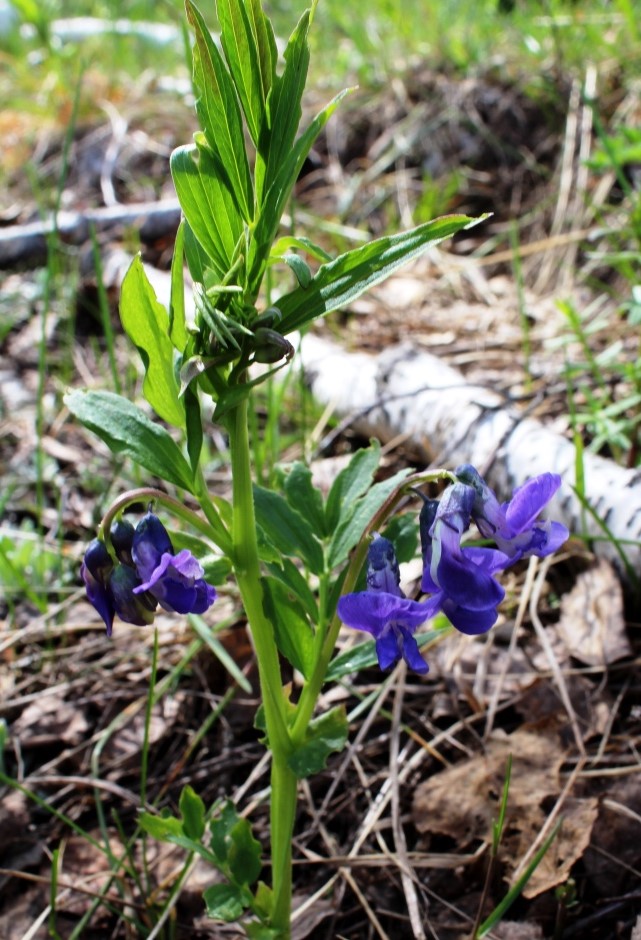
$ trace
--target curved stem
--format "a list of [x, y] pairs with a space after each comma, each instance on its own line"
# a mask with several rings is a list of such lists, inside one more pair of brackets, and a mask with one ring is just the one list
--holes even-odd
[[207, 511], [207, 504], [213, 509], [214, 517], [211, 522], [203, 519], [179, 501], [160, 490], [152, 487], [143, 487], [127, 491], [119, 496], [108, 509], [100, 523], [98, 531], [99, 537], [104, 538], [109, 532], [113, 518], [129, 505], [142, 501], [153, 501], [163, 504], [176, 516], [189, 523], [192, 527], [206, 536], [225, 552], [229, 552], [231, 548], [231, 541], [228, 536], [228, 545], [220, 544], [225, 540], [220, 537], [226, 530], [217, 512], [209, 500], [203, 501], [202, 508], [205, 515], [209, 515]]

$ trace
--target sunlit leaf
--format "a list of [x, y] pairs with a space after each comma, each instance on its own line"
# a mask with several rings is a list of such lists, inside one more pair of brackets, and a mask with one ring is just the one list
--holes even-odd
[[138, 350], [145, 368], [145, 378], [143, 382], [143, 393], [147, 401], [161, 418], [174, 426], [185, 428], [185, 409], [178, 396], [179, 389], [174, 370], [174, 347], [169, 336], [170, 326], [168, 312], [158, 301], [144, 270], [139, 254], [133, 260], [122, 283], [120, 302], [120, 316], [125, 331]]
[[156, 476], [193, 493], [192, 472], [180, 449], [164, 427], [151, 421], [138, 407], [123, 397], [110, 392], [74, 390], [65, 395], [64, 401], [71, 413], [105, 442], [113, 453], [127, 456]]
[[315, 318], [344, 307], [351, 303], [367, 290], [384, 280], [401, 267], [420, 255], [428, 248], [461, 230], [482, 221], [459, 215], [450, 215], [431, 221], [407, 232], [383, 237], [351, 250], [319, 268], [307, 288], [299, 287], [279, 298], [278, 305], [283, 315], [279, 328], [284, 334], [304, 326]]

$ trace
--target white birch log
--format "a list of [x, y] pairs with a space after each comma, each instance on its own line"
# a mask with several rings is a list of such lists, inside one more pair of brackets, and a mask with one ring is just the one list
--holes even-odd
[[[462, 374], [432, 355], [407, 344], [392, 346], [376, 356], [349, 351], [325, 339], [310, 334], [303, 339], [299, 353], [309, 386], [320, 404], [333, 404], [338, 414], [353, 416], [352, 423], [360, 432], [387, 441], [398, 435], [409, 435], [427, 462], [453, 469], [461, 463], [472, 463], [502, 499], [508, 498], [513, 489], [528, 478], [549, 471], [559, 473], [564, 481], [548, 512], [576, 534], [593, 538], [595, 554], [610, 560], [625, 579], [627, 574], [616, 547], [606, 538], [603, 527], [583, 506], [572, 488], [575, 483], [575, 447], [565, 437], [522, 415], [515, 407], [506, 407], [502, 396], [484, 387], [467, 383]], [[641, 574], [641, 471], [625, 469], [608, 460], [586, 452], [583, 459], [586, 497], [596, 516], [622, 545], [632, 570]]]

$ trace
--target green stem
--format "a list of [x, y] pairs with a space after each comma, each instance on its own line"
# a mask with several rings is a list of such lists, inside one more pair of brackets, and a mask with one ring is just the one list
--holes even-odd
[[272, 624], [264, 614], [253, 495], [248, 426], [248, 400], [246, 396], [228, 415], [228, 428], [233, 480], [232, 555], [236, 578], [255, 645], [267, 733], [272, 759], [271, 822], [273, 910], [271, 926], [283, 940], [290, 937], [292, 878], [292, 859], [291, 846], [296, 807], [296, 778], [287, 763], [291, 750], [291, 739], [287, 723], [286, 700], [283, 692], [279, 658]]

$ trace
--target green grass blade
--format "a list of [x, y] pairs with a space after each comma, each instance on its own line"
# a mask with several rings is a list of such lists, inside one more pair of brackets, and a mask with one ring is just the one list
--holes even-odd
[[519, 897], [523, 889], [547, 852], [558, 833], [563, 820], [559, 819], [550, 834], [547, 838], [523, 873], [504, 898], [495, 908], [489, 916], [480, 926], [475, 935], [475, 940], [482, 940], [503, 918], [511, 906]]

